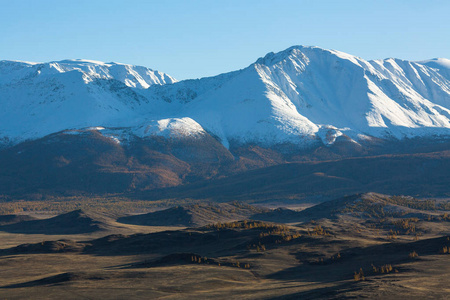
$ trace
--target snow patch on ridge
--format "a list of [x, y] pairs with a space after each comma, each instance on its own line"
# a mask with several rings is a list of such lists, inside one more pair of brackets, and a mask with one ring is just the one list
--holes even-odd
[[321, 127], [319, 131], [317, 133], [318, 137], [322, 140], [323, 144], [328, 146], [334, 144], [336, 140], [338, 137], [344, 135], [341, 131], [334, 127], [329, 125], [326, 125]]
[[207, 132], [196, 122], [193, 119], [185, 117], [186, 118], [171, 118], [151, 121], [150, 123], [142, 126], [133, 131], [138, 136], [143, 137], [155, 135], [167, 137], [192, 137], [199, 138]]
[[450, 69], [450, 59], [442, 58], [433, 58], [435, 59], [431, 59], [422, 61], [417, 61], [417, 63], [424, 65], [426, 65], [433, 68], [437, 68], [439, 69], [441, 68]]

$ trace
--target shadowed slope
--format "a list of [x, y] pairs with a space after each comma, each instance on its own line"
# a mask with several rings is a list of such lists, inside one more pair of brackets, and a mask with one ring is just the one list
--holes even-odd
[[246, 172], [221, 179], [210, 181], [204, 181], [194, 184], [171, 188], [145, 192], [138, 195], [142, 198], [156, 199], [177, 198], [212, 199], [225, 202], [232, 200], [258, 202], [279, 200], [284, 201], [305, 199], [321, 201], [351, 194], [372, 191], [387, 194], [399, 194], [419, 196], [450, 196], [448, 181], [448, 171], [450, 167], [450, 152], [444, 151], [433, 153], [397, 155], [389, 155], [343, 159], [335, 161], [295, 163], [283, 164]]
[[81, 210], [76, 210], [74, 211], [51, 218], [39, 220], [24, 221], [9, 225], [1, 226], [0, 230], [10, 232], [18, 233], [41, 234], [72, 234], [89, 233], [104, 230], [111, 226], [112, 219], [96, 213], [90, 212], [85, 212]]
[[15, 215], [11, 214], [13, 215], [0, 215], [0, 226], [12, 224], [21, 222], [28, 221], [36, 220], [37, 219], [33, 217], [28, 215]]

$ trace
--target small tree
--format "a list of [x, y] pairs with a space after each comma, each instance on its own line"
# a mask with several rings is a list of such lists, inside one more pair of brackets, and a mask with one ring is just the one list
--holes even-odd
[[354, 276], [354, 280], [357, 281], [363, 281], [365, 280], [364, 273], [361, 267], [359, 271], [360, 272], [356, 272], [355, 270]]

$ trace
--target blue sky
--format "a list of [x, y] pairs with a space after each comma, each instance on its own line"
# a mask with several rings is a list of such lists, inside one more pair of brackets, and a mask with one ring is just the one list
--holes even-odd
[[405, 1], [363, 0], [345, 1], [295, 0], [256, 0], [226, 0], [145, 1], [53, 0], [0, 0], [0, 59], [36, 61], [47, 61], [77, 58], [93, 59], [107, 62], [114, 61], [145, 66], [165, 72], [179, 79], [195, 78], [214, 75], [246, 67], [267, 52], [277, 52], [294, 45], [311, 45], [343, 51], [367, 59], [394, 57], [411, 60], [419, 60], [437, 57], [450, 58], [450, 0]]

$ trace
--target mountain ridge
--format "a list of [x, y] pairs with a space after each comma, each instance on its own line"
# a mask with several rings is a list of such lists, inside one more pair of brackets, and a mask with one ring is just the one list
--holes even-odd
[[[316, 47], [294, 46], [277, 53], [269, 53], [244, 69], [201, 79], [177, 81], [166, 74], [143, 67], [86, 60], [67, 60], [45, 63], [0, 61], [0, 92], [5, 113], [2, 117], [6, 121], [0, 129], [0, 135], [12, 144], [28, 139], [35, 139], [61, 130], [97, 127], [114, 128], [119, 127], [130, 128], [131, 134], [115, 137], [120, 140], [135, 135], [142, 137], [146, 134], [138, 128], [153, 127], [150, 134], [158, 134], [166, 129], [160, 123], [176, 123], [175, 136], [183, 136], [183, 132], [196, 133], [206, 131], [217, 137], [224, 146], [229, 148], [231, 143], [255, 143], [270, 145], [288, 142], [309, 147], [319, 141], [326, 145], [334, 143], [339, 136], [347, 136], [356, 143], [372, 137], [401, 139], [405, 137], [450, 135], [450, 80], [447, 59], [438, 59], [416, 62], [393, 59], [367, 61], [343, 52]], [[23, 68], [33, 69], [28, 74]]]

